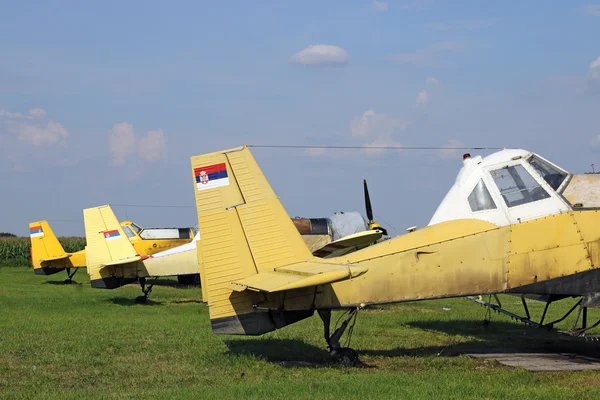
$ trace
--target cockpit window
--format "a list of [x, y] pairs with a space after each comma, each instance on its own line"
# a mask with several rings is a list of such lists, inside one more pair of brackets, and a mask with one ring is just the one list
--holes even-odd
[[530, 164], [543, 178], [554, 190], [558, 189], [567, 176], [567, 174], [557, 169], [551, 165], [547, 162], [534, 155], [528, 160]]
[[127, 236], [130, 238], [134, 237], [135, 235], [132, 230], [131, 230], [129, 226], [124, 226], [123, 229]]
[[468, 197], [469, 204], [472, 211], [481, 211], [485, 210], [496, 209], [496, 206], [483, 180], [479, 180], [479, 181], [471, 193]]
[[494, 170], [490, 172], [500, 192], [508, 207], [512, 207], [551, 197], [525, 169], [522, 165], [513, 165]]
[[133, 224], [132, 222], [131, 227], [135, 232], [137, 235], [141, 230], [141, 228], [134, 223]]

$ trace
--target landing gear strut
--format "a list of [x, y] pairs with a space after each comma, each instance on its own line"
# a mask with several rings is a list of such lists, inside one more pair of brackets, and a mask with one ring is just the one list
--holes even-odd
[[145, 295], [136, 297], [135, 302], [139, 304], [145, 304], [152, 290], [153, 286], [154, 285], [150, 284], [146, 287], [146, 278], [140, 278], [139, 280], [143, 294]]
[[76, 273], [78, 269], [79, 268], [74, 268], [72, 272], [70, 268], [67, 268], [66, 270], [68, 277], [64, 282], [64, 284], [73, 284], [74, 282], [72, 279], [73, 277]]
[[357, 312], [359, 311], [360, 307], [350, 309], [345, 319], [339, 327], [330, 336], [331, 309], [319, 309], [318, 313], [324, 324], [324, 337], [328, 345], [331, 356], [345, 366], [352, 366], [359, 363], [359, 358], [356, 351], [349, 347], [342, 347], [339, 341], [351, 321], [353, 322], [348, 332], [348, 337], [346, 343], [349, 346], [352, 333], [356, 320]]

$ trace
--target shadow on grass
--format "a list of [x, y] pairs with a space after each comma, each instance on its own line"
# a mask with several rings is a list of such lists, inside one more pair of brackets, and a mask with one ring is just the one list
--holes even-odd
[[[385, 349], [354, 348], [360, 356], [403, 357], [456, 356], [463, 354], [518, 353], [572, 353], [595, 357], [600, 357], [600, 342], [588, 341], [545, 329], [537, 329], [509, 322], [495, 321], [485, 326], [482, 321], [465, 320], [447, 321], [426, 320], [412, 322], [408, 325], [419, 330], [439, 332], [463, 337], [460, 341], [454, 342], [451, 337], [445, 339], [447, 345], [427, 345], [415, 347], [403, 347], [401, 342], [398, 347]], [[304, 367], [336, 366], [325, 347], [317, 347], [297, 339], [281, 339], [242, 338], [223, 341], [234, 355], [250, 355], [284, 366]]]
[[[146, 283], [149, 285], [153, 285], [163, 287], [171, 287], [181, 289], [198, 289], [201, 287], [192, 285], [184, 284], [180, 284], [177, 280], [169, 279], [154, 279], [148, 278]], [[125, 286], [139, 286], [139, 282], [136, 281]]]
[[159, 306], [164, 304], [161, 302], [157, 302], [150, 299], [146, 300], [146, 302], [144, 303], [137, 303], [135, 298], [116, 297], [116, 298], [107, 299], [106, 301], [117, 305], [126, 306]]
[[368, 350], [360, 351], [361, 354], [384, 356], [422, 356], [443, 355], [450, 356], [471, 353], [485, 354], [490, 353], [515, 353], [519, 352], [538, 353], [573, 353], [591, 356], [600, 356], [600, 343], [590, 341], [561, 334], [555, 330], [538, 329], [514, 323], [499, 321], [493, 321], [487, 326], [481, 321], [466, 320], [446, 321], [427, 320], [411, 322], [409, 326], [423, 330], [441, 332], [451, 335], [473, 337], [471, 341], [455, 343], [450, 343], [444, 346], [425, 346], [414, 348], [400, 348], [381, 350]]
[[47, 284], [61, 286], [78, 286], [83, 284], [75, 281], [70, 281], [62, 280], [60, 281], [47, 281], [43, 282], [43, 284]]
[[267, 339], [254, 338], [250, 339], [226, 340], [224, 342], [228, 347], [231, 353], [237, 355], [250, 355], [264, 359], [270, 362], [295, 362], [299, 360], [308, 363], [306, 366], [321, 366], [325, 364], [331, 364], [332, 360], [328, 352], [324, 347], [320, 348], [296, 339]]
[[171, 304], [183, 304], [192, 303], [199, 304], [207, 306], [207, 303], [203, 302], [200, 300], [189, 299], [187, 300], [175, 300], [168, 302]]

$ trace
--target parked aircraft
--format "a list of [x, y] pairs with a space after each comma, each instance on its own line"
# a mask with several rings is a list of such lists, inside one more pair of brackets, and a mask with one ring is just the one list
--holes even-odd
[[[31, 247], [31, 257], [35, 275], [49, 275], [66, 270], [68, 278], [65, 282], [70, 283], [77, 269], [86, 267], [86, 254], [84, 250], [73, 253], [66, 253], [47, 221], [43, 220], [29, 223]], [[137, 254], [149, 255], [182, 245], [191, 241], [196, 232], [196, 228], [143, 228], [131, 221], [124, 221], [120, 223], [125, 235], [133, 245]], [[107, 232], [108, 239], [115, 232]]]
[[[356, 351], [340, 346], [340, 338], [361, 309], [368, 305], [483, 294], [507, 293], [524, 295], [544, 295], [550, 301], [570, 296], [581, 296], [580, 312], [597, 304], [600, 290], [600, 212], [600, 180], [597, 175], [573, 175], [538, 155], [524, 150], [503, 150], [483, 158], [466, 155], [455, 183], [437, 210], [428, 226], [339, 257], [320, 259], [311, 254], [247, 147], [233, 149], [192, 157], [193, 184], [202, 240], [196, 243], [203, 290], [208, 301], [212, 331], [217, 334], [260, 335], [310, 317], [316, 310], [324, 324], [326, 341], [332, 355], [347, 363], [357, 360]], [[340, 327], [329, 332], [332, 309], [344, 309], [349, 312]], [[584, 312], [584, 321], [577, 334], [587, 332]]]

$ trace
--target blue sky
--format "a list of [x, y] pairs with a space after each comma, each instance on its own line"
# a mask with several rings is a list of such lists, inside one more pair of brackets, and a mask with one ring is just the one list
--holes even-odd
[[[128, 1], [78, 2], [72, 1], [0, 2], [0, 230], [26, 235], [28, 221], [49, 219], [57, 235], [83, 235], [82, 208], [103, 204], [176, 205], [182, 208], [115, 207], [118, 217], [134, 219], [144, 226], [180, 226], [196, 224], [189, 156], [245, 144], [460, 146], [512, 147], [533, 150], [573, 172], [589, 171], [593, 162], [600, 166], [600, 2], [500, 2], [423, 0], [403, 1], [365, 1], [176, 2]], [[361, 178], [368, 178], [376, 215], [401, 233], [409, 226], [426, 224], [455, 178], [461, 164], [461, 151], [319, 151], [254, 149], [256, 157], [291, 216], [327, 216], [338, 210], [363, 210]]]

